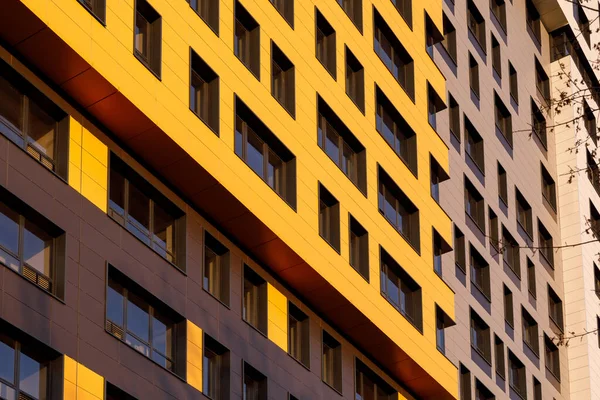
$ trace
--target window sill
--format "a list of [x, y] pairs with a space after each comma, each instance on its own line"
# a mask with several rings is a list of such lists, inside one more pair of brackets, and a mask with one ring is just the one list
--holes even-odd
[[549, 315], [549, 318], [550, 320], [558, 330], [562, 333], [564, 333], [564, 328], [559, 325], [554, 319], [553, 317]]
[[343, 396], [342, 392], [331, 385], [322, 378], [322, 382], [328, 387], [337, 393], [338, 395]]
[[473, 343], [471, 343], [471, 347], [486, 363], [491, 367], [492, 367], [491, 360], [488, 360], [488, 359], [481, 350], [476, 347]]
[[193, 10], [195, 14], [197, 14], [200, 19], [214, 32], [217, 37], [219, 37], [218, 24], [217, 22], [217, 29], [216, 29], [195, 9], [191, 6], [191, 2], [188, 1], [189, 5], [190, 3], [190, 8]]
[[[160, 81], [162, 81], [160, 72], [157, 73], [149, 64], [138, 52], [135, 48], [134, 50], [134, 55], [137, 60], [143, 65], [147, 68], [149, 72], [150, 72]], [[162, 62], [162, 57], [161, 59], [161, 64]]]
[[485, 236], [485, 234], [484, 229], [482, 229], [478, 222], [465, 210], [465, 215], [471, 220], [481, 233]]
[[214, 299], [219, 303], [228, 309], [231, 310], [231, 306], [226, 303], [213, 294], [208, 290], [204, 287], [204, 283], [202, 286], [203, 291], [207, 293], [208, 295]]
[[540, 350], [536, 351], [533, 347], [533, 346], [528, 343], [524, 340], [523, 341], [524, 345], [539, 359], [540, 358], [539, 351]]
[[504, 132], [498, 125], [499, 124], [495, 124], [495, 127], [496, 129], [501, 135], [505, 140], [511, 149], [511, 150], [515, 148], [514, 147], [513, 140], [508, 138], [506, 134]]
[[526, 392], [525, 390], [525, 395], [521, 394], [521, 389], [516, 388], [515, 386], [509, 383], [509, 386], [516, 395], [521, 399], [526, 400]]
[[423, 330], [416, 325], [409, 316], [403, 312], [394, 304], [387, 298], [383, 292], [380, 292], [381, 296], [401, 315], [403, 316], [406, 321], [416, 329], [419, 333], [423, 334]]
[[218, 137], [220, 137], [220, 134], [218, 129], [214, 129], [207, 121], [193, 110], [190, 107], [190, 111], [207, 127]]
[[561, 381], [560, 377], [555, 374], [551, 369], [546, 366], [546, 370], [560, 383]]
[[459, 263], [455, 262], [455, 266], [466, 275], [466, 267], [460, 265]]
[[390, 225], [404, 240], [419, 256], [420, 254], [420, 249], [413, 245], [403, 233], [384, 215], [381, 209], [379, 209], [380, 214]]
[[[520, 227], [530, 240], [533, 242], [533, 232], [531, 232], [523, 226], [523, 225], [517, 218], [517, 223], [518, 227]], [[531, 212], [531, 209], [530, 210]]]
[[245, 63], [236, 53], [235, 55], [236, 57], [249, 72], [259, 81], [260, 81], [260, 69], [258, 74], [253, 71], [250, 66]]
[[96, 19], [100, 24], [106, 28], [107, 24], [106, 25], [106, 21], [103, 20], [96, 15], [93, 10], [92, 10], [79, 0], [77, 1]]
[[491, 299], [491, 294], [486, 294], [483, 289], [477, 283], [471, 279], [471, 282], [474, 287], [485, 297], [487, 301], [491, 304], [492, 300]]
[[503, 23], [502, 23], [498, 17], [494, 12], [490, 6], [490, 12], [493, 17], [496, 21], [502, 30], [505, 36], [506, 34], [507, 36], [507, 29]]
[[15, 274], [47, 295], [53, 298], [61, 303], [66, 305], [66, 302], [51, 292], [48, 291], [44, 289], [35, 283], [28, 279], [20, 273], [9, 267], [4, 264], [4, 263], [0, 262], [0, 266], [4, 267], [8, 270], [13, 272]]
[[[271, 91], [272, 96], [283, 109], [289, 114], [292, 119], [296, 120], [295, 110], [293, 111], [288, 109], [286, 105], [282, 103], [280, 99], [276, 98], [272, 92]], [[294, 107], [295, 105], [295, 98], [294, 100]], [[363, 112], [364, 114], [364, 111]]]
[[485, 167], [485, 163], [483, 166], [480, 166], [478, 162], [476, 161], [475, 160], [471, 154], [465, 150], [465, 152], [469, 158], [477, 168], [480, 173], [481, 173], [483, 177], [485, 177], [485, 173], [484, 171]]
[[310, 371], [310, 367], [309, 365], [305, 365], [304, 363], [293, 356], [292, 356], [288, 351], [287, 354], [290, 358], [296, 362], [308, 371]]
[[330, 241], [320, 234], [318, 235], [335, 251], [340, 255], [341, 255], [341, 250], [335, 247]]
[[456, 57], [453, 57], [452, 55], [446, 47], [442, 44], [439, 46], [444, 49], [444, 51], [448, 56], [448, 57], [453, 63], [456, 68], [458, 65]]
[[324, 68], [331, 76], [334, 80], [335, 81], [337, 81], [335, 69], [333, 73], [318, 56], [319, 55], [315, 54], [315, 57]]
[[503, 264], [513, 272], [520, 282], [522, 280], [520, 270], [518, 271], [509, 263], [503, 260]]
[[549, 199], [548, 201], [547, 197], [543, 194], [542, 193], [542, 197], [545, 203], [548, 204], [548, 205], [554, 213], [555, 215], [557, 211], [555, 203], [554, 205]]
[[[376, 50], [374, 46], [373, 50], [382, 63], [385, 69], [391, 74], [394, 79], [398, 84], [405, 94], [406, 94], [413, 104], [417, 104], [415, 102], [415, 97], [414, 90], [413, 88], [413, 93], [411, 93], [402, 85], [398, 79], [388, 67], [380, 55]], [[413, 73], [413, 77], [412, 81], [414, 86], [414, 75]], [[413, 59], [413, 63], [414, 65], [414, 61]]]
[[545, 260], [552, 269], [553, 270], [555, 269], [553, 261], [551, 262], [544, 253], [540, 251], [540, 253], [541, 257]]
[[364, 103], [362, 107], [358, 104], [352, 96], [346, 91], [346, 94], [347, 96], [358, 109], [364, 116], [365, 114], [365, 112]]
[[267, 332], [264, 332], [259, 329], [242, 317], [242, 321], [248, 325], [250, 327], [257, 332], [262, 336], [267, 339], [269, 339], [268, 336]]

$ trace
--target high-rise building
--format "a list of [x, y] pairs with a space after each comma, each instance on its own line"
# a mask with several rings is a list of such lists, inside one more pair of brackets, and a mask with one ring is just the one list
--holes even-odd
[[[441, 0], [305, 0], [0, 0], [0, 399], [75, 399], [241, 399], [456, 399], [458, 382], [457, 342], [446, 340], [446, 328], [454, 326], [454, 292], [442, 278], [451, 272], [438, 261], [454, 241], [451, 220], [439, 204], [451, 202], [439, 185], [449, 178], [449, 150], [443, 139], [441, 116], [446, 96], [444, 77], [431, 56], [444, 28]], [[530, 204], [538, 206], [533, 180], [518, 183]], [[534, 215], [542, 221], [554, 238], [559, 234], [551, 215]], [[540, 302], [539, 314], [533, 306], [526, 307], [544, 328], [545, 305]], [[538, 263], [540, 299], [546, 299], [546, 279]], [[525, 83], [527, 75], [524, 57], [514, 61]], [[481, 84], [482, 99], [488, 99], [491, 85]], [[473, 305], [480, 317], [496, 329], [482, 309]], [[513, 183], [519, 168], [506, 162]], [[466, 56], [466, 37], [459, 40], [460, 56]], [[474, 113], [468, 115], [477, 127], [485, 119]], [[559, 297], [563, 287], [550, 281]], [[455, 149], [450, 149], [453, 164], [458, 165]], [[461, 290], [458, 311], [465, 312]], [[515, 349], [523, 364], [530, 361]]]

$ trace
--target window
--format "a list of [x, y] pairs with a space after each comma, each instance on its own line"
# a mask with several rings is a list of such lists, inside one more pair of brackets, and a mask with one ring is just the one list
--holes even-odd
[[505, 355], [504, 344], [502, 340], [496, 335], [494, 335], [495, 342], [495, 351], [496, 373], [503, 379], [505, 379], [506, 370], [505, 363]]
[[185, 270], [185, 216], [182, 211], [120, 159], [111, 152], [110, 159], [109, 204], [108, 215], [125, 228], [137, 238], [155, 251], [162, 257], [180, 269]]
[[538, 231], [539, 235], [538, 242], [540, 253], [545, 260], [552, 266], [554, 265], [554, 257], [553, 238], [542, 223], [538, 219]]
[[533, 132], [538, 138], [542, 144], [546, 148], [547, 146], [547, 138], [546, 119], [544, 115], [541, 111], [536, 104], [532, 98], [531, 103], [532, 110], [531, 123]]
[[229, 250], [218, 241], [211, 235], [205, 231], [204, 236], [204, 263], [203, 288], [225, 305], [229, 306], [230, 264], [230, 255]]
[[188, 0], [191, 7], [202, 19], [218, 36], [219, 32], [219, 3], [211, 0]]
[[505, 170], [502, 165], [498, 162], [497, 166], [498, 180], [498, 190], [499, 198], [503, 201], [505, 205], [508, 205], [508, 193], [507, 174]]
[[4, 188], [0, 187], [0, 264], [10, 268], [42, 289], [60, 298], [64, 298], [65, 241], [65, 233], [51, 222], [14, 196]]
[[357, 220], [350, 215], [349, 220], [350, 239], [349, 240], [349, 261], [351, 266], [364, 278], [369, 282], [369, 259], [368, 236], [368, 232], [359, 224]]
[[204, 333], [203, 348], [203, 378], [202, 380], [203, 386], [202, 393], [213, 400], [228, 400], [230, 388], [230, 355], [229, 350], [208, 335]]
[[591, 40], [590, 42], [591, 37], [590, 22], [585, 13], [584, 9], [581, 4], [577, 3], [576, 8], [577, 6], [576, 14], [577, 22], [579, 29], [580, 33], [587, 43], [588, 47], [591, 45]]
[[532, 0], [526, 0], [526, 22], [531, 32], [537, 41], [538, 44], [541, 44], [541, 28], [540, 15], [535, 6], [534, 5]]
[[132, 396], [120, 389], [114, 385], [113, 386], [110, 382], [106, 381], [106, 391], [105, 389], [106, 400], [137, 400]]
[[318, 10], [316, 8], [316, 57], [330, 74], [336, 79], [336, 33], [334, 29]]
[[496, 398], [495, 397], [491, 391], [482, 383], [477, 379], [474, 380], [476, 381], [475, 388], [475, 399], [478, 400], [493, 400]]
[[512, 148], [513, 144], [512, 119], [511, 113], [504, 104], [496, 92], [494, 90], [495, 110], [495, 121], [496, 129], [499, 130], [502, 135], [507, 141]]
[[66, 180], [68, 163], [69, 123], [69, 118], [66, 113], [44, 96], [41, 92], [3, 61], [0, 60], [0, 133], [26, 152], [47, 168]]
[[516, 69], [513, 66], [511, 62], [509, 62], [509, 78], [510, 94], [513, 100], [518, 104], [519, 99], [518, 92], [518, 77]]
[[552, 322], [562, 331], [564, 326], [563, 325], [563, 318], [562, 301], [550, 286], [548, 284], [548, 291], [549, 313], [549, 317]]
[[[494, 35], [490, 33], [491, 38], [492, 54], [492, 65], [493, 69], [497, 74], [500, 79], [502, 76], [502, 68], [501, 49], [500, 44]], [[492, 4], [493, 2], [495, 0], [492, 0]]]
[[426, 12], [425, 13], [426, 44], [425, 46], [428, 54], [432, 59], [434, 55], [433, 51], [435, 44], [440, 42], [444, 39], [442, 34]]
[[399, 156], [416, 177], [417, 172], [417, 139], [414, 131], [383, 92], [376, 85], [376, 129], [386, 141]]
[[596, 118], [591, 108], [585, 100], [583, 100], [583, 115], [584, 125], [587, 131], [589, 136], [591, 137], [594, 142], [596, 142], [598, 132], [596, 122]]
[[460, 400], [471, 400], [472, 396], [471, 385], [471, 375], [469, 371], [461, 362], [459, 372], [460, 370]]
[[482, 232], [485, 232], [485, 206], [484, 199], [479, 193], [471, 182], [465, 177], [465, 211], [468, 216], [472, 219]]
[[243, 366], [243, 394], [242, 396], [243, 400], [267, 400], [268, 396], [267, 381], [267, 377], [253, 367], [244, 361]]
[[489, 240], [490, 244], [496, 251], [496, 253], [499, 253], [500, 249], [499, 231], [499, 227], [498, 218], [495, 212], [490, 208], [488, 208], [489, 230]]
[[441, 278], [442, 274], [442, 255], [450, 251], [451, 247], [450, 246], [434, 228], [433, 230], [433, 262], [434, 270]]
[[474, 247], [470, 244], [470, 261], [471, 277], [471, 281], [474, 285], [487, 299], [491, 301], [490, 276], [490, 271], [489, 264], [485, 260]]
[[[596, 332], [600, 332], [600, 317], [597, 316], [597, 327]], [[598, 346], [600, 349], [600, 336], [598, 339]]]
[[534, 318], [528, 313], [524, 307], [522, 307], [522, 319], [523, 339], [524, 343], [537, 355], [539, 355], [539, 344], [538, 325]]
[[271, 94], [295, 119], [295, 67], [274, 42], [271, 42]]
[[487, 362], [491, 364], [491, 359], [490, 328], [471, 308], [470, 326], [471, 334], [471, 345]]
[[537, 297], [536, 280], [536, 275], [535, 266], [533, 262], [528, 258], [527, 257], [527, 262], [528, 284], [528, 291], [534, 299], [535, 298]]
[[588, 221], [589, 230], [585, 231], [589, 233], [595, 238], [600, 238], [600, 214], [594, 206], [590, 199], [589, 205], [590, 209], [590, 217]]
[[248, 69], [258, 79], [260, 79], [260, 27], [256, 21], [240, 3], [236, 0], [235, 5], [235, 17], [234, 40], [234, 54]]
[[553, 210], [556, 210], [556, 190], [555, 183], [552, 177], [546, 168], [541, 163], [542, 192], [542, 197], [546, 200]]
[[347, 15], [357, 28], [362, 32], [362, 0], [337, 0], [338, 4], [342, 7]]
[[80, 3], [95, 17], [102, 23], [105, 24], [106, 12], [106, 4], [105, 0], [79, 0]]
[[449, 123], [450, 133], [460, 142], [461, 135], [460, 134], [460, 109], [459, 105], [453, 96], [449, 91], [448, 96]]
[[546, 103], [548, 103], [550, 99], [550, 92], [549, 79], [544, 69], [536, 57], [535, 61], [536, 81], [536, 86], [539, 94]]
[[587, 170], [586, 170], [588, 178], [598, 193], [600, 193], [600, 169], [598, 166], [598, 164], [588, 149], [586, 151]]
[[326, 189], [319, 183], [319, 233], [321, 237], [337, 251], [340, 252], [340, 212], [338, 200]]
[[422, 297], [421, 288], [395, 261], [386, 251], [380, 248], [381, 268], [381, 293], [406, 319], [420, 331], [422, 330]]
[[469, 81], [471, 92], [479, 99], [480, 95], [479, 74], [478, 63], [469, 51]]
[[366, 192], [366, 152], [364, 147], [323, 99], [318, 95], [318, 122], [317, 137], [318, 145], [364, 195]]
[[595, 262], [594, 265], [594, 283], [595, 281], [594, 288], [595, 292], [598, 297], [600, 297], [600, 270], [596, 264]]
[[504, 299], [504, 317], [505, 321], [509, 326], [514, 327], [514, 317], [513, 300], [513, 296], [511, 290], [505, 285], [503, 285]]
[[161, 366], [181, 376], [185, 370], [185, 362], [178, 359], [178, 354], [176, 350], [186, 338], [180, 331], [185, 329], [185, 319], [157, 300], [149, 293], [109, 264], [106, 293], [106, 331]]
[[295, 210], [296, 204], [296, 161], [294, 156], [279, 140], [238, 97], [235, 104], [236, 110], [235, 133], [235, 153], [270, 187]]
[[475, 4], [472, 0], [467, 0], [467, 21], [469, 30], [479, 44], [483, 51], [486, 52], [486, 33], [485, 20], [484, 18], [477, 8]]
[[547, 335], [544, 335], [545, 339], [545, 352], [546, 368], [551, 372], [554, 377], [560, 381], [560, 370], [559, 349]]
[[466, 139], [465, 151], [473, 161], [482, 173], [485, 173], [484, 156], [484, 143], [483, 139], [469, 119], [465, 117], [464, 122], [465, 135]]
[[531, 207], [519, 190], [515, 186], [515, 197], [517, 212], [516, 211], [517, 221], [518, 225], [531, 237], [533, 237], [533, 232], [532, 211]]
[[134, 45], [134, 55], [153, 73], [160, 78], [161, 74], [162, 23], [161, 17], [146, 0], [136, 0], [135, 30]]
[[445, 354], [445, 338], [446, 318], [445, 314], [443, 310], [436, 306], [436, 346], [438, 350], [443, 354]]
[[542, 393], [542, 387], [540, 382], [534, 377], [532, 377], [533, 381], [533, 386], [534, 390], [533, 391], [534, 397], [533, 395], [533, 400], [543, 400]]
[[378, 168], [379, 186], [379, 190], [378, 203], [379, 211], [394, 227], [417, 251], [420, 247], [419, 228], [419, 210], [385, 172], [381, 167]]
[[288, 353], [295, 359], [308, 368], [310, 364], [310, 346], [309, 317], [291, 302], [288, 302]]
[[414, 102], [414, 65], [413, 60], [380, 14], [374, 9], [374, 50], [388, 69], [396, 79], [407, 94]]
[[364, 69], [362, 65], [349, 49], [346, 46], [346, 93], [359, 109], [363, 114], [365, 110], [364, 91]]
[[437, 117], [438, 113], [446, 108], [446, 106], [443, 101], [437, 93], [429, 83], [428, 84], [428, 121], [431, 127], [435, 130], [437, 130]]
[[443, 17], [443, 35], [444, 37], [442, 43], [443, 48], [445, 49], [452, 60], [457, 64], [457, 51], [456, 30], [444, 12]]
[[491, 9], [492, 13], [498, 22], [505, 33], [507, 32], [506, 6], [505, 1], [503, 0], [491, 0]]
[[369, 400], [373, 399], [380, 400], [391, 400], [393, 394], [398, 394], [389, 385], [374, 372], [358, 359], [355, 359], [355, 371], [356, 369], [355, 383], [356, 387], [355, 400]]
[[270, 0], [271, 2], [277, 10], [290, 25], [293, 29], [294, 23], [294, 0]]
[[220, 119], [219, 112], [219, 78], [213, 70], [191, 49], [190, 107], [190, 108], [207, 126], [217, 134], [219, 134], [219, 123]]
[[466, 274], [466, 262], [465, 237], [463, 233], [454, 225], [454, 250], [455, 262], [456, 266]]
[[504, 226], [502, 228], [502, 248], [503, 260], [506, 265], [512, 270], [519, 279], [521, 278], [520, 257], [520, 248], [518, 243]]
[[400, 14], [406, 22], [409, 27], [412, 27], [412, 0], [391, 0]]
[[264, 334], [267, 335], [267, 284], [265, 280], [248, 266], [244, 265], [243, 300], [243, 320]]
[[322, 380], [332, 388], [341, 393], [342, 389], [342, 351], [341, 344], [329, 334], [325, 331], [322, 331]]
[[520, 396], [525, 399], [527, 397], [526, 372], [524, 364], [510, 351], [508, 356], [509, 364], [509, 384], [512, 389]]

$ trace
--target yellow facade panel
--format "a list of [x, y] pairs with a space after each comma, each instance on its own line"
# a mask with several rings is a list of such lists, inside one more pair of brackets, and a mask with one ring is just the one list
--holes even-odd
[[103, 399], [104, 395], [104, 378], [96, 373], [92, 371], [83, 365], [79, 363], [77, 365], [77, 387], [86, 391], [99, 399]]
[[81, 182], [81, 194], [85, 197], [96, 206], [104, 212], [108, 211], [107, 210], [107, 206], [108, 196], [107, 189], [101, 186], [93, 179], [89, 176], [83, 172]]
[[84, 126], [82, 137], [82, 146], [83, 150], [91, 155], [102, 165], [106, 167], [108, 164], [108, 149], [106, 145], [99, 139], [95, 136], [88, 130]]
[[64, 371], [64, 379], [69, 382], [76, 384], [77, 380], [77, 362], [71, 358], [67, 356], [64, 356], [64, 365], [63, 363]]
[[194, 365], [188, 362], [186, 371], [187, 375], [187, 379], [186, 380], [189, 385], [193, 387], [199, 391], [202, 391], [203, 387], [203, 380], [202, 369], [197, 367]]
[[268, 283], [267, 293], [268, 303], [268, 308], [267, 312], [268, 318], [268, 328], [267, 330], [269, 339], [272, 341], [285, 351], [287, 352], [288, 348], [287, 325], [288, 327], [288, 310], [287, 299], [284, 294], [279, 291], [270, 283]]

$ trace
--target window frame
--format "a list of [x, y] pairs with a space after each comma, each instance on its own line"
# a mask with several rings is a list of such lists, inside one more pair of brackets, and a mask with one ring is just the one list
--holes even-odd
[[[491, 366], [491, 334], [489, 325], [471, 308], [470, 311], [470, 340], [471, 348], [475, 350], [482, 358], [485, 361]], [[477, 339], [480, 335], [482, 338], [481, 344]], [[475, 326], [476, 324], [480, 326]], [[480, 348], [481, 346], [485, 348]]]
[[[486, 28], [485, 19], [477, 7], [473, 0], [467, 0], [466, 6], [467, 10], [466, 12], [467, 18], [467, 26], [468, 30], [473, 36], [483, 52], [485, 53], [487, 52], [486, 43]], [[476, 28], [471, 25], [476, 24]]]
[[[261, 63], [260, 58], [261, 47], [260, 42], [260, 26], [258, 23], [240, 2], [239, 0], [236, 0], [234, 6], [233, 51], [236, 58], [254, 75], [256, 79], [260, 81], [260, 67]], [[244, 29], [243, 35], [237, 36], [237, 30], [238, 26]]]
[[[270, 71], [271, 85], [271, 96], [289, 113], [292, 118], [296, 119], [295, 66], [291, 61], [283, 52], [272, 39], [271, 42], [271, 49], [270, 53], [271, 57]], [[277, 84], [281, 79], [282, 83]]]
[[[243, 270], [243, 274], [241, 282], [242, 290], [241, 303], [242, 301], [242, 320], [262, 335], [268, 338], [268, 284], [266, 280], [252, 268], [248, 264], [244, 263]], [[246, 281], [251, 285], [251, 293], [248, 295], [252, 298], [247, 298]], [[250, 302], [253, 304], [246, 304]]]
[[[133, 54], [160, 82], [162, 73], [162, 17], [147, 0], [134, 0], [134, 11], [133, 50]], [[137, 40], [136, 37], [138, 16], [142, 18], [145, 22], [145, 28], [143, 34], [146, 39], [142, 39], [145, 43], [145, 49], [140, 50], [136, 44]], [[143, 8], [140, 12], [139, 6]]]
[[[187, 0], [187, 1], [192, 9], [217, 36], [219, 36], [219, 16], [220, 12], [218, 3], [211, 0]], [[210, 5], [213, 5], [214, 9], [211, 9]]]
[[[355, 271], [359, 273], [367, 282], [370, 282], [369, 248], [369, 239], [368, 232], [349, 212], [349, 220], [348, 224], [349, 230], [349, 263]], [[353, 246], [357, 246], [356, 251], [358, 253], [353, 255]], [[354, 259], [358, 259], [358, 265], [353, 261]]]
[[[220, 78], [200, 56], [190, 46], [190, 110], [210, 129], [218, 136], [220, 131]], [[200, 81], [199, 89], [193, 84]], [[199, 1], [211, 1], [209, 0], [196, 0]]]
[[[210, 233], [205, 230], [203, 232], [203, 245], [204, 255], [202, 264], [203, 272], [203, 282], [202, 286], [205, 291], [226, 307], [230, 309], [230, 286], [231, 280], [230, 253], [229, 249], [221, 243]], [[214, 279], [218, 284], [218, 290], [214, 291], [210, 289], [211, 284], [206, 282], [212, 279], [206, 275], [211, 270], [207, 268], [207, 257], [209, 250], [215, 255], [215, 271], [219, 272]]]
[[[329, 387], [341, 395], [342, 393], [343, 372], [342, 363], [343, 357], [342, 348], [342, 344], [324, 329], [321, 329], [321, 380]], [[328, 359], [326, 356], [326, 346], [332, 354]], [[326, 363], [332, 358], [331, 364], [327, 368]]]
[[349, 99], [354, 103], [361, 113], [365, 114], [365, 92], [364, 67], [362, 64], [349, 48], [346, 44], [345, 47], [345, 92]]
[[212, 379], [207, 380], [205, 375], [203, 373], [202, 386], [202, 393], [207, 397], [214, 400], [227, 400], [231, 397], [229, 395], [231, 367], [231, 357], [230, 350], [224, 346], [205, 332], [203, 334], [202, 359], [202, 365], [204, 373], [211, 374], [212, 369], [208, 367], [207, 354], [206, 356], [207, 350], [215, 355], [217, 367], [217, 376], [213, 382], [217, 382], [216, 389], [216, 395], [210, 392], [210, 388], [207, 388], [208, 383], [206, 382]]
[[[288, 355], [310, 371], [311, 348], [310, 337], [310, 317], [297, 306], [288, 300], [288, 319], [287, 323], [288, 343]], [[294, 343], [292, 332], [292, 318], [300, 327], [298, 334]], [[299, 349], [299, 353], [295, 354], [294, 349]]]
[[[336, 31], [315, 5], [315, 57], [333, 78], [335, 80], [337, 80], [337, 50]], [[319, 49], [319, 32], [321, 32], [323, 39], [323, 45], [320, 46], [323, 48], [323, 54], [320, 54]], [[327, 30], [330, 33], [326, 33]]]

